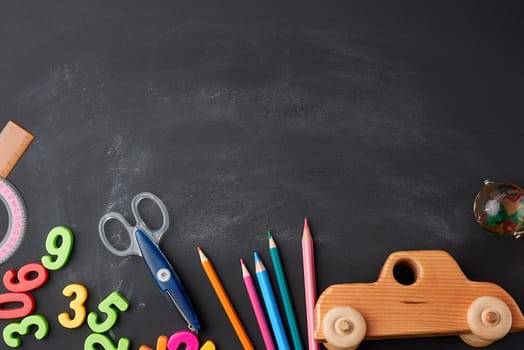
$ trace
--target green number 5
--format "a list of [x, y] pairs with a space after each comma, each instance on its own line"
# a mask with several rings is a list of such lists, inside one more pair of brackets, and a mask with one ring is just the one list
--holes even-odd
[[98, 308], [101, 312], [107, 314], [106, 318], [103, 322], [99, 322], [99, 318], [98, 314], [94, 312], [90, 312], [88, 315], [87, 320], [88, 325], [91, 330], [96, 333], [103, 333], [107, 331], [113, 327], [116, 322], [118, 318], [118, 310], [123, 312], [127, 310], [129, 306], [127, 299], [118, 292], [113, 292], [101, 302], [99, 304]]

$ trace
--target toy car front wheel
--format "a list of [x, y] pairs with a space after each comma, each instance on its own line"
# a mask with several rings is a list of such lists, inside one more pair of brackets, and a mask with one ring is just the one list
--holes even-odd
[[341, 349], [355, 349], [363, 340], [366, 334], [367, 329], [365, 319], [359, 311], [349, 306], [338, 306], [331, 309], [325, 314], [322, 325], [323, 332], [327, 342], [331, 345]]
[[512, 322], [512, 316], [511, 311], [504, 301], [498, 298], [489, 296], [484, 296], [476, 299], [469, 307], [467, 315], [467, 323], [471, 330], [472, 334], [483, 340], [489, 341], [493, 341], [501, 339], [508, 333], [511, 328]]

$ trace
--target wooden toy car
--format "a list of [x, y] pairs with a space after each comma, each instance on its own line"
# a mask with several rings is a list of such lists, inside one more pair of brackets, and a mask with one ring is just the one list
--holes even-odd
[[[484, 347], [502, 338], [510, 331], [518, 331], [524, 329], [524, 317], [514, 299], [498, 285], [487, 282], [477, 282], [468, 280], [455, 260], [446, 251], [400, 251], [392, 254], [388, 257], [376, 282], [331, 285], [321, 294], [315, 306], [315, 339], [331, 350], [340, 349], [356, 349], [364, 339], [457, 335], [466, 343], [475, 347]], [[403, 278], [402, 273], [407, 271], [411, 279]]]

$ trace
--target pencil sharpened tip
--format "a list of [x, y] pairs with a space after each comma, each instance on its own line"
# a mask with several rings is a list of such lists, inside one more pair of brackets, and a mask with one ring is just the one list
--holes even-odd
[[258, 262], [261, 261], [261, 259], [258, 253], [255, 251], [254, 254], [254, 258], [256, 264]]
[[269, 240], [269, 249], [275, 248], [277, 247], [274, 239], [272, 236], [268, 236]]
[[197, 246], [197, 249], [200, 259], [202, 262], [208, 260], [207, 257], [199, 246]]
[[267, 234], [268, 239], [271, 239], [272, 236], [270, 230], [269, 231], [268, 229]]
[[243, 259], [241, 259], [241, 264], [242, 276], [245, 277], [250, 276], [250, 275], [249, 271], [244, 263]]
[[312, 238], [310, 229], [309, 224], [307, 218], [305, 218], [304, 223], [304, 227], [303, 231], [302, 240], [311, 240]]

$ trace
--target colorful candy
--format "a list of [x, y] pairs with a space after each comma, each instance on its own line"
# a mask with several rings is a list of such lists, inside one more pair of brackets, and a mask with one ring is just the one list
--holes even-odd
[[489, 232], [499, 236], [513, 236], [517, 238], [524, 234], [524, 190], [518, 186], [511, 183], [495, 182], [485, 180], [483, 189], [478, 193], [474, 202], [474, 212], [476, 220], [483, 228]]

